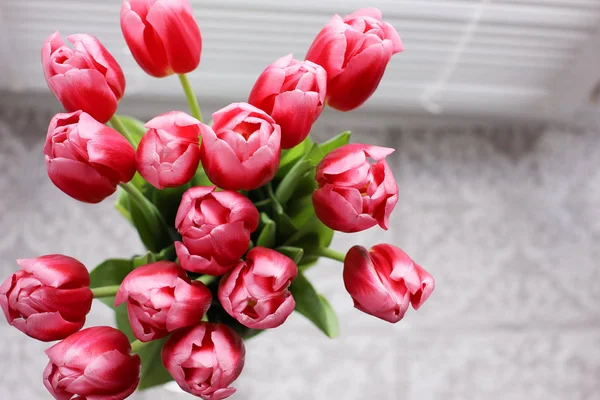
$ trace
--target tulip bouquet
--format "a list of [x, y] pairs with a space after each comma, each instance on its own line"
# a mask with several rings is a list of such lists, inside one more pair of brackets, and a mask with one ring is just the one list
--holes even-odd
[[[308, 134], [326, 105], [341, 111], [351, 111], [366, 101], [378, 86], [390, 57], [403, 49], [400, 37], [376, 9], [362, 9], [343, 18], [335, 15], [316, 37], [303, 62], [286, 55], [269, 65], [258, 78], [246, 102], [231, 103], [212, 115], [212, 122], [206, 125], [186, 75], [200, 65], [201, 35], [187, 0], [124, 0], [121, 10], [121, 28], [132, 55], [144, 71], [158, 78], [178, 73], [192, 114], [171, 110], [146, 122], [114, 113], [125, 90], [125, 77], [116, 61], [97, 39], [85, 33], [66, 37], [74, 46], [66, 45], [57, 31], [48, 38], [42, 47], [42, 64], [48, 86], [67, 111], [51, 119], [43, 151], [50, 180], [67, 195], [82, 202], [99, 203], [119, 189], [115, 207], [135, 228], [148, 252], [128, 259], [108, 259], [91, 271], [70, 256], [54, 254], [16, 261], [21, 268], [0, 286], [0, 304], [9, 323], [26, 334], [41, 341], [60, 341], [45, 351], [50, 361], [43, 375], [44, 385], [56, 399], [120, 400], [136, 391], [174, 380], [183, 390], [203, 399], [224, 399], [236, 391], [231, 385], [244, 366], [244, 341], [284, 323], [295, 309], [331, 338], [338, 334], [337, 317], [326, 299], [314, 289], [304, 272], [324, 256], [344, 262], [343, 281], [357, 309], [392, 323], [402, 319], [410, 304], [417, 310], [434, 290], [434, 279], [398, 247], [382, 243], [370, 249], [355, 245], [344, 255], [329, 248], [334, 231], [357, 232], [376, 226], [387, 229], [390, 215], [398, 200], [398, 188], [385, 158], [395, 150], [368, 144], [349, 143], [349, 131], [317, 144]], [[108, 327], [83, 328], [94, 297], [115, 309], [117, 329]]]

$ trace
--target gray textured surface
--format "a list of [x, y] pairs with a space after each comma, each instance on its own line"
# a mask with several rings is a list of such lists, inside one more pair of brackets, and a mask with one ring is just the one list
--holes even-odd
[[[338, 235], [333, 246], [342, 251], [357, 242], [368, 246], [385, 241], [401, 246], [436, 277], [437, 288], [420, 312], [411, 312], [396, 326], [371, 318], [353, 309], [341, 279], [341, 265], [326, 260], [309, 273], [315, 284], [331, 301], [341, 320], [341, 338], [332, 341], [325, 338], [302, 317], [294, 314], [283, 327], [247, 342], [247, 365], [236, 386], [239, 390], [233, 400], [373, 399], [442, 400], [496, 399], [591, 400], [600, 398], [600, 216], [600, 129], [581, 131], [557, 128], [535, 131], [481, 127], [461, 128], [399, 128], [359, 134], [361, 140], [397, 147], [390, 159], [402, 193], [388, 233], [375, 228], [357, 235]], [[110, 200], [94, 206], [77, 203], [54, 188], [46, 176], [41, 150], [49, 115], [25, 111], [0, 112], [0, 255], [2, 280], [16, 268], [14, 259], [56, 252], [74, 256], [91, 267], [106, 257], [127, 256], [142, 249], [135, 233], [114, 210]], [[0, 322], [0, 399], [50, 399], [41, 382], [46, 344], [31, 340], [4, 322]], [[112, 323], [110, 311], [101, 304], [95, 304], [87, 325]], [[175, 399], [188, 397], [163, 389], [135, 395], [137, 399]]]

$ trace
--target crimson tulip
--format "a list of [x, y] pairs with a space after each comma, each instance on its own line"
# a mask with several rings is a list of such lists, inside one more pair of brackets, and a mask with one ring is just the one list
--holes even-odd
[[185, 272], [178, 264], [168, 261], [160, 261], [136, 268], [126, 276], [120, 286], [115, 299], [115, 307], [126, 301], [129, 319], [135, 337], [141, 341], [146, 342], [164, 337], [177, 329], [194, 325], [200, 322], [210, 306], [212, 298], [211, 292], [202, 282], [190, 281]]
[[149, 129], [141, 139], [136, 154], [136, 163], [138, 171], [143, 178], [157, 188], [162, 189], [166, 187], [173, 188], [184, 184], [192, 179], [198, 167], [200, 160], [199, 139], [201, 122], [181, 111], [173, 111], [154, 118], [144, 126]]
[[85, 266], [75, 259], [63, 255], [55, 254], [29, 259], [20, 259], [16, 262], [23, 268], [7, 278], [0, 287], [0, 305], [9, 323], [29, 336], [42, 341], [49, 341], [60, 340], [74, 333], [83, 327], [88, 313], [91, 307], [93, 297], [92, 292], [89, 288], [90, 280], [88, 272]]
[[323, 67], [309, 61], [296, 61], [290, 54], [277, 60], [266, 68], [257, 80], [250, 94], [248, 102], [269, 114], [281, 126], [281, 148], [286, 149], [294, 147], [304, 140], [308, 135], [313, 124], [322, 112], [325, 102], [327, 75]]
[[118, 63], [97, 38], [86, 34], [71, 35], [66, 38], [74, 45], [74, 49], [65, 45], [58, 31], [47, 38], [42, 48], [42, 64], [45, 77], [50, 90], [62, 104], [67, 112], [74, 112], [80, 110], [89, 114], [98, 121], [105, 123], [112, 117], [125, 90], [125, 80], [124, 75]]
[[145, 72], [154, 77], [164, 77], [174, 73], [181, 74], [191, 72], [199, 65], [202, 47], [202, 40], [199, 28], [194, 18], [191, 5], [188, 0], [123, 0], [120, 17], [121, 28], [126, 42], [135, 60]]
[[341, 111], [348, 111], [356, 108], [363, 104], [376, 90], [382, 78], [389, 60], [393, 54], [403, 51], [403, 44], [396, 30], [389, 24], [383, 21], [381, 11], [375, 8], [367, 8], [358, 10], [342, 19], [339, 15], [335, 15], [316, 37], [307, 53], [306, 59], [322, 66], [327, 72], [327, 104]]
[[434, 278], [426, 271], [412, 260], [406, 253], [396, 246], [385, 244], [379, 244], [368, 250], [361, 246], [354, 246], [348, 252], [344, 261], [343, 279], [347, 290], [353, 299], [356, 308], [366, 313], [393, 323], [401, 321], [407, 310], [410, 303], [416, 311], [428, 299], [435, 286]]
[[85, 112], [77, 111], [69, 114], [59, 113], [51, 121], [49, 127], [43, 152], [45, 156], [48, 175], [52, 182], [61, 190], [70, 196], [80, 201], [90, 203], [97, 203], [114, 193], [119, 183], [131, 181], [135, 173], [135, 151], [129, 142], [117, 131], [98, 122]]
[[71, 398], [94, 400], [121, 400], [126, 398], [134, 392], [139, 382], [141, 362], [139, 356], [135, 354], [130, 354], [131, 347], [127, 338], [122, 332], [111, 327], [104, 326], [85, 329], [70, 336], [45, 351], [50, 360], [43, 374], [44, 384], [53, 397], [59, 400], [66, 400]]
[[221, 279], [218, 292], [218, 297], [224, 310], [246, 327], [258, 329], [274, 328], [284, 323], [295, 307], [295, 301], [291, 293], [288, 289], [292, 281], [296, 278], [298, 271], [296, 264], [288, 257], [274, 250], [262, 247], [255, 247], [248, 252], [245, 261], [240, 261], [232, 271]]
[[182, 238], [182, 242], [175, 242], [176, 252], [182, 267], [188, 271], [219, 276], [231, 270], [247, 250], [250, 242], [250, 234], [258, 228], [259, 212], [248, 198], [236, 192], [230, 191], [215, 191], [215, 187], [203, 187], [199, 186], [187, 190], [183, 196], [176, 217], [175, 225]]
[[183, 390], [205, 400], [219, 400], [229, 397], [235, 392], [235, 388], [229, 386], [240, 374], [244, 366], [245, 348], [241, 337], [226, 325], [202, 322], [194, 327], [186, 328], [176, 331], [165, 343], [162, 350], [162, 360], [164, 366]]
[[246, 103], [234, 103], [213, 114], [213, 123], [212, 128], [206, 125], [202, 125], [201, 132], [203, 140], [201, 147], [201, 162], [210, 181], [221, 188], [231, 190], [253, 190], [269, 182], [274, 176], [279, 166], [281, 151], [281, 130], [272, 117], [261, 110]]
[[[322, 222], [332, 229], [344, 232], [357, 232], [371, 227], [378, 224], [384, 229], [388, 228], [390, 215], [398, 200], [398, 188], [390, 168], [385, 160], [386, 156], [392, 153], [394, 149], [362, 144], [347, 144], [327, 154], [319, 164], [316, 171], [316, 177], [319, 187], [313, 194], [313, 204], [317, 215]], [[373, 165], [368, 158], [375, 160]]]

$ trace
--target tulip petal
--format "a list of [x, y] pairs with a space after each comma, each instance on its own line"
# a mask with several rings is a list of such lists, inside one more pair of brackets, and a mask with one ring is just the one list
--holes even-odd
[[273, 109], [271, 115], [281, 127], [281, 148], [286, 149], [294, 147], [305, 139], [309, 133], [313, 123], [318, 117], [320, 113], [318, 109], [319, 105], [319, 94], [315, 92], [303, 92], [298, 90], [282, 93], [276, 96]]
[[57, 187], [68, 195], [80, 201], [90, 203], [98, 203], [105, 199], [116, 191], [116, 184], [99, 174], [92, 166], [78, 161], [62, 158], [50, 160], [46, 155], [46, 164], [49, 178]]
[[333, 79], [341, 73], [344, 62], [344, 57], [346, 50], [346, 41], [344, 33], [347, 27], [339, 15], [334, 15], [330, 21], [319, 33], [313, 42], [306, 55], [306, 59], [315, 63], [321, 66], [327, 71], [327, 75], [329, 80]]
[[152, 26], [162, 41], [170, 66], [175, 73], [182, 74], [191, 72], [199, 65], [202, 45], [200, 30], [192, 14], [188, 3], [178, 0], [157, 0], [152, 6], [146, 17], [146, 21]]
[[89, 286], [90, 282], [89, 274], [86, 267], [76, 259], [64, 255], [56, 254], [52, 254], [28, 259], [18, 259], [17, 264], [24, 270], [36, 276], [43, 284], [58, 288], [66, 284], [77, 287]]

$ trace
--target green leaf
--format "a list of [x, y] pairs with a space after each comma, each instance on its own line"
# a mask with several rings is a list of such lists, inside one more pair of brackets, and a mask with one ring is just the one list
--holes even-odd
[[275, 249], [280, 253], [286, 255], [294, 261], [294, 263], [298, 264], [302, 258], [304, 254], [304, 250], [302, 248], [289, 246], [282, 246]]
[[350, 130], [345, 132], [341, 133], [332, 138], [325, 142], [319, 144], [320, 149], [321, 149], [324, 156], [330, 152], [344, 145], [349, 143], [349, 141], [351, 134]]
[[142, 390], [159, 385], [160, 385], [173, 380], [173, 379], [169, 372], [163, 367], [161, 355], [162, 347], [167, 338], [164, 338], [147, 343], [138, 353], [141, 359], [142, 364], [140, 381], [138, 389]]
[[281, 203], [284, 204], [291, 198], [293, 194], [299, 179], [305, 174], [310, 171], [314, 168], [312, 163], [310, 160], [302, 159], [294, 165], [294, 166], [278, 185], [275, 194], [276, 199]]
[[129, 209], [129, 202], [128, 195], [127, 193], [123, 191], [119, 191], [117, 197], [117, 201], [116, 201], [114, 206], [120, 214], [124, 216], [132, 225], [133, 223], [132, 218]]
[[256, 242], [256, 246], [260, 246], [270, 248], [274, 247], [276, 243], [276, 225], [274, 221], [270, 219], [266, 213], [261, 213], [260, 218], [260, 223], [262, 226], [262, 228]]
[[118, 115], [114, 117], [116, 117], [127, 130], [130, 135], [136, 143], [136, 148], [139, 143], [141, 139], [147, 130], [144, 126], [144, 122], [130, 116], [122, 115]]
[[120, 285], [122, 281], [134, 268], [131, 260], [125, 259], [107, 259], [93, 269], [90, 273], [90, 288], [94, 288], [106, 286]]
[[127, 309], [127, 303], [125, 302], [118, 306], [115, 310], [115, 315], [117, 328], [125, 334], [128, 338], [131, 343], [136, 340], [129, 322], [128, 314]]
[[307, 256], [306, 254], [317, 253], [317, 248], [329, 247], [333, 238], [334, 232], [320, 221], [314, 213], [305, 224], [291, 237], [285, 241], [284, 246], [288, 246], [301, 247], [305, 250], [305, 256], [299, 264], [301, 266], [312, 263], [318, 259], [318, 256], [311, 255]]
[[192, 179], [190, 183], [191, 187], [202, 186], [214, 186], [206, 174], [205, 170], [200, 166], [197, 171], [195, 175]]
[[165, 188], [161, 190], [152, 187], [151, 192], [151, 200], [163, 217], [168, 226], [174, 226], [176, 215], [183, 195], [191, 186], [190, 182], [181, 186], [174, 188]]
[[284, 150], [280, 159], [280, 163], [279, 168], [275, 177], [276, 180], [281, 180], [288, 174], [291, 169], [304, 155], [310, 151], [313, 145], [313, 142], [309, 135], [307, 136], [304, 141], [299, 144], [292, 149]]
[[324, 297], [318, 294], [312, 285], [302, 273], [299, 273], [295, 280], [291, 283], [290, 290], [293, 295], [296, 305], [295, 310], [307, 318], [329, 337], [333, 338], [339, 335], [339, 327], [337, 318], [334, 311]]
[[140, 266], [152, 263], [157, 261], [157, 258], [154, 253], [150, 252], [148, 252], [144, 255], [132, 257], [134, 258], [131, 261], [133, 268], [136, 268]]
[[145, 247], [149, 250], [156, 253], [168, 246], [172, 243], [167, 227], [164, 222], [160, 213], [150, 201], [144, 203], [144, 209], [140, 209], [139, 205], [129, 197], [129, 209], [133, 223]]

